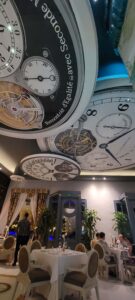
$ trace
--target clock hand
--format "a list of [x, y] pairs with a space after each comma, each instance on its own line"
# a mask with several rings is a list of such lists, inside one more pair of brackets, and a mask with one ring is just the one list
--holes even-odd
[[105, 150], [120, 166], [121, 164], [117, 159], [107, 147]]
[[109, 126], [105, 125], [104, 124], [103, 128], [107, 128], [116, 129], [129, 129], [129, 127], [123, 126], [124, 127], [120, 126], [116, 126], [112, 125], [114, 126], [111, 126], [107, 125]]
[[36, 77], [27, 77], [23, 78], [27, 81], [30, 80], [34, 80], [43, 81], [45, 79], [51, 79], [49, 80], [54, 81], [55, 80], [55, 76], [51, 75], [48, 77], [44, 77], [40, 75]]
[[108, 143], [103, 143], [105, 144], [100, 144], [99, 146], [100, 148], [105, 150], [120, 166], [121, 165], [119, 161], [117, 159], [108, 148]]
[[114, 156], [113, 155], [108, 148], [108, 145], [121, 138], [122, 137], [135, 130], [135, 128], [132, 129], [127, 132], [122, 134], [115, 138], [111, 140], [107, 143], [101, 144], [98, 146], [102, 149], [105, 149], [106, 153], [107, 151], [108, 153], [109, 154], [120, 164], [116, 157]]
[[135, 130], [135, 128], [132, 129], [124, 133], [109, 141], [106, 145], [108, 145], [121, 138], [122, 137]]

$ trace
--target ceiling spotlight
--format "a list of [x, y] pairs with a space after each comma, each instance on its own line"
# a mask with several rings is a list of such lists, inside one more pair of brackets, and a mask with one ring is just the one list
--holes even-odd
[[7, 28], [11, 33], [13, 31], [12, 26], [9, 24], [7, 27]]
[[11, 48], [10, 52], [11, 50], [11, 54], [12, 52], [14, 55], [15, 51], [15, 48]]
[[2, 170], [2, 167], [0, 167], [0, 170]]
[[95, 180], [95, 177], [92, 177], [92, 180]]
[[103, 177], [103, 180], [106, 180], [106, 177]]

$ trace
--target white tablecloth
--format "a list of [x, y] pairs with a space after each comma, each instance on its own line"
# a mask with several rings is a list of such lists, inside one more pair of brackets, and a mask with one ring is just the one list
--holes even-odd
[[53, 249], [48, 249], [34, 250], [32, 251], [30, 259], [31, 259], [31, 263], [36, 265], [40, 265], [41, 267], [49, 270], [51, 274], [51, 287], [49, 295], [49, 300], [57, 300], [61, 298], [61, 292], [62, 278], [63, 276], [66, 272], [68, 268], [76, 268], [87, 263], [88, 259], [87, 254], [85, 253], [74, 251], [68, 249], [63, 252], [61, 249], [55, 248]]
[[122, 260], [121, 256], [122, 251], [126, 252], [124, 251], [128, 252], [128, 250], [116, 248], [111, 248], [111, 252], [116, 255], [118, 267], [119, 277], [120, 280], [123, 280], [123, 269], [124, 271], [123, 264], [123, 258]]

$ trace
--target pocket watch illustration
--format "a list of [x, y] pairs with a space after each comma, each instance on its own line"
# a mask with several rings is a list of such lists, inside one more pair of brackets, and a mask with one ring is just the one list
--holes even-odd
[[118, 169], [125, 168], [129, 168], [135, 165], [135, 120], [134, 116], [135, 112], [135, 94], [133, 91], [121, 90], [109, 90], [111, 91], [101, 92], [96, 94], [93, 98], [93, 102], [86, 108], [85, 113], [88, 119], [85, 124], [86, 126], [90, 126], [92, 132], [97, 139], [97, 145], [93, 151], [85, 156], [85, 161], [80, 157], [78, 159], [84, 169], [87, 169], [93, 171], [100, 171]]
[[80, 168], [77, 162], [69, 158], [56, 154], [50, 154], [44, 153], [46, 154], [37, 154], [28, 156], [24, 158], [21, 162], [21, 167], [24, 172], [30, 176], [41, 180], [48, 180], [52, 181], [61, 180], [59, 181], [65, 180], [69, 180], [74, 178], [80, 174]]
[[[0, 80], [4, 84], [7, 80], [7, 85], [13, 83], [11, 90], [8, 90], [7, 97], [1, 98], [0, 109], [0, 134], [17, 138], [31, 139], [35, 139], [42, 136], [47, 136], [56, 132], [58, 127], [64, 130], [68, 128], [71, 124], [80, 117], [82, 110], [88, 103], [94, 87], [97, 70], [97, 43], [95, 25], [93, 21], [93, 16], [90, 3], [83, 3], [79, 0], [83, 11], [90, 11], [85, 18], [88, 25], [91, 29], [88, 34], [90, 41], [84, 34], [85, 30], [85, 26], [77, 27], [80, 17], [76, 11], [77, 4], [70, 5], [62, 1], [58, 1], [54, 0], [45, 2], [41, 1], [23, 0], [0, 0]], [[88, 72], [90, 81], [86, 84], [85, 79]], [[85, 46], [89, 51], [89, 60], [88, 62]], [[50, 11], [51, 19], [47, 16]], [[17, 96], [15, 91], [17, 88]]]
[[[131, 128], [132, 123], [132, 119], [131, 118], [128, 114], [124, 113], [122, 111], [118, 113], [113, 113], [108, 115], [104, 117], [97, 123], [96, 127], [96, 131], [98, 134], [100, 136], [104, 138], [111, 138], [116, 136], [121, 133], [125, 132], [130, 128]], [[128, 106], [125, 106], [125, 112], [127, 107]], [[119, 108], [124, 106], [122, 106], [120, 104]]]
[[1, 1], [0, 2], [0, 77], [5, 77], [10, 75], [16, 71], [20, 65], [23, 57], [24, 51], [24, 37], [22, 24], [19, 16], [18, 13], [17, 7], [15, 6], [13, 1], [8, 0], [3, 0]]
[[[83, 139], [80, 138], [79, 151], [76, 149], [76, 159], [80, 165], [81, 169], [93, 171], [101, 171], [125, 168], [132, 168], [135, 164], [135, 96], [135, 92], [128, 90], [112, 90], [96, 93], [92, 98], [92, 100], [85, 110], [82, 116], [85, 116], [84, 121], [80, 134], [84, 132], [90, 132], [93, 140], [93, 148], [87, 148], [87, 151], [84, 151], [84, 146]], [[55, 153], [64, 153], [69, 156], [73, 154], [76, 141], [76, 136], [70, 133], [78, 127], [79, 127], [79, 121], [74, 124], [72, 129], [69, 129], [64, 132], [60, 133], [56, 136], [44, 139], [44, 148], [51, 151], [55, 151]]]
[[16, 84], [9, 82], [5, 81], [1, 81], [0, 84], [0, 122], [5, 125], [11, 128], [14, 128], [20, 130], [27, 130], [37, 128], [42, 128], [42, 123], [44, 115], [44, 111], [42, 106], [36, 98], [27, 91], [27, 90], [20, 86]]
[[23, 80], [28, 89], [37, 95], [42, 96], [49, 96], [55, 93], [59, 86], [59, 75], [57, 70], [53, 63], [49, 60], [43, 57], [42, 57], [34, 56], [36, 57], [31, 57], [25, 60], [22, 67], [22, 74]]
[[[56, 136], [55, 141], [56, 148], [61, 152], [67, 155], [76, 156], [82, 156], [87, 153], [93, 150], [96, 145], [96, 140], [92, 134], [90, 130], [82, 129], [80, 133], [79, 133], [77, 128], [72, 128], [74, 129], [69, 129], [63, 132]], [[49, 144], [49, 137], [48, 139], [47, 138]]]

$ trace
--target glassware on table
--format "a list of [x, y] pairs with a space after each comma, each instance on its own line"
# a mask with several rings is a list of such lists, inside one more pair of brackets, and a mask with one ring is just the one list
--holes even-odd
[[58, 247], [60, 251], [62, 248], [62, 239], [60, 237], [59, 240]]
[[65, 239], [64, 245], [66, 250], [68, 248], [68, 244], [66, 240]]

